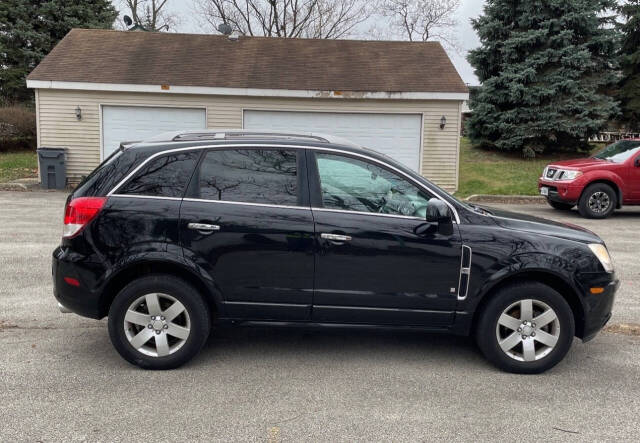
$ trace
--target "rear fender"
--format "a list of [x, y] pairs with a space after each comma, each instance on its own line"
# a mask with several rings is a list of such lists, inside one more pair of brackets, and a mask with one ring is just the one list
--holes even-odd
[[183, 256], [181, 248], [174, 245], [167, 245], [167, 251], [150, 251], [134, 253], [129, 253], [123, 261], [118, 262], [105, 273], [102, 284], [102, 295], [100, 301], [102, 315], [107, 315], [109, 307], [117, 294], [124, 286], [134, 279], [142, 275], [162, 273], [174, 275], [194, 285], [202, 294], [212, 309], [218, 314], [222, 314], [224, 303], [220, 292], [213, 278], [201, 267]]

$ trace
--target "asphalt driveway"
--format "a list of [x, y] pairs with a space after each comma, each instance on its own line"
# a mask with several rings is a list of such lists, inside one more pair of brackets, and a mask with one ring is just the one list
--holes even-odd
[[[164, 373], [138, 370], [121, 359], [110, 344], [104, 322], [59, 313], [51, 294], [50, 253], [60, 239], [63, 193], [0, 193], [0, 418], [0, 441], [164, 441], [168, 440], [231, 441], [512, 440], [636, 440], [640, 407], [640, 337], [604, 332], [587, 345], [576, 341], [566, 360], [548, 373], [537, 376], [518, 376], [499, 372], [486, 363], [469, 339], [414, 333], [276, 330], [272, 329], [229, 329], [216, 331], [203, 353], [184, 368]], [[561, 213], [541, 205], [497, 206], [585, 226], [606, 239], [622, 281], [612, 322], [640, 324], [639, 266], [640, 256], [640, 209], [626, 209], [607, 221], [584, 220], [575, 213]]]

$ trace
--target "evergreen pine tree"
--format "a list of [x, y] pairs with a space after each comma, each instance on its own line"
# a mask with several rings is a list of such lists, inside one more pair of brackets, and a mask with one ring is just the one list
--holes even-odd
[[620, 28], [622, 33], [621, 52], [620, 60], [622, 77], [617, 94], [617, 98], [621, 101], [622, 121], [630, 130], [636, 131], [640, 130], [640, 0], [628, 0], [627, 3], [620, 7], [619, 11], [624, 21]]
[[26, 88], [26, 76], [72, 28], [111, 28], [117, 13], [110, 0], [1, 0], [0, 5], [0, 102], [18, 102], [31, 100], [34, 93]]
[[481, 46], [471, 52], [468, 58], [481, 82], [481, 86], [471, 105], [473, 112], [467, 128], [473, 143], [505, 150], [521, 151], [527, 156], [560, 147], [578, 149], [586, 144], [586, 139], [604, 127], [610, 117], [617, 112], [617, 102], [603, 92], [617, 82], [612, 64], [616, 57], [617, 34], [613, 26], [613, 18], [605, 14], [616, 6], [615, 0], [487, 0], [483, 15], [472, 23], [481, 40]]

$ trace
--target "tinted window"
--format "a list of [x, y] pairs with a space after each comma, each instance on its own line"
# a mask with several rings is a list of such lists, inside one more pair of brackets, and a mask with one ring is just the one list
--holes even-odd
[[415, 186], [391, 172], [374, 164], [351, 158], [337, 155], [316, 153], [317, 163], [320, 178], [323, 204], [324, 208], [421, 217], [425, 217], [431, 196], [420, 190]]
[[117, 150], [112, 154], [99, 166], [78, 184], [74, 192], [74, 197], [104, 196], [109, 192], [123, 179], [143, 161], [148, 157], [148, 154], [141, 153], [134, 150], [126, 150], [128, 151]]
[[223, 150], [209, 151], [203, 160], [200, 171], [199, 184], [199, 198], [214, 200], [283, 205], [293, 206], [298, 204], [297, 163], [297, 157], [295, 151], [256, 149], [241, 149], [239, 150]]
[[182, 197], [184, 193], [186, 186], [193, 172], [200, 151], [190, 151], [165, 155], [152, 160], [136, 173], [135, 176], [116, 192], [119, 194], [128, 194], [169, 197]]

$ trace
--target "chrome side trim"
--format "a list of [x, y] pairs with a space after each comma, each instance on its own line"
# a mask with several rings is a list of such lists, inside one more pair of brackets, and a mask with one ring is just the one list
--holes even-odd
[[273, 204], [253, 203], [247, 202], [227, 201], [215, 200], [203, 199], [193, 198], [184, 198], [183, 201], [195, 202], [216, 203], [220, 204], [241, 205], [250, 206], [265, 207], [280, 208], [284, 209], [305, 210], [309, 211], [312, 209], [310, 207], [298, 206], [279, 205]]
[[113, 197], [133, 198], [146, 199], [153, 199], [166, 200], [181, 201], [182, 199], [178, 197], [172, 197], [154, 196], [150, 196], [131, 194], [111, 194], [108, 196]]
[[230, 143], [221, 145], [210, 145], [172, 149], [159, 152], [152, 155], [146, 159], [119, 182], [107, 195], [108, 197], [115, 194], [118, 189], [125, 183], [136, 173], [149, 162], [160, 156], [172, 153], [196, 150], [211, 149], [216, 148], [220, 150], [224, 150], [238, 148], [260, 148], [301, 149], [334, 152], [356, 157], [363, 158], [392, 170], [410, 181], [419, 188], [429, 192], [444, 202], [449, 207], [453, 214], [456, 224], [460, 224], [460, 219], [457, 211], [453, 205], [446, 200], [442, 193], [417, 180], [412, 176], [393, 166], [387, 163], [372, 157], [362, 154], [338, 149], [312, 145], [285, 145], [276, 143], [260, 144], [253, 143], [247, 144], [242, 144]]
[[[458, 289], [458, 295], [457, 299], [460, 301], [465, 300], [468, 294], [468, 290], [470, 283], [471, 273], [472, 253], [472, 249], [466, 245], [462, 245], [461, 252], [461, 260], [459, 280]], [[463, 294], [460, 291], [462, 282], [462, 278], [463, 274], [467, 276], [467, 283]], [[465, 249], [469, 251], [469, 262], [467, 267], [464, 267], [464, 253]]]
[[385, 217], [407, 219], [421, 221], [425, 222], [425, 219], [418, 217], [397, 215], [393, 214], [374, 213], [358, 211], [343, 210], [339, 209], [320, 208], [316, 207], [310, 208], [314, 211], [323, 212], [332, 212], [339, 213], [360, 215]]

